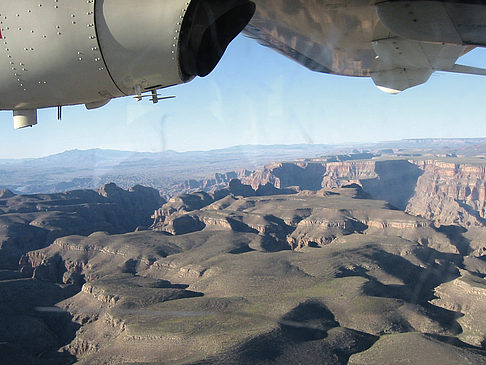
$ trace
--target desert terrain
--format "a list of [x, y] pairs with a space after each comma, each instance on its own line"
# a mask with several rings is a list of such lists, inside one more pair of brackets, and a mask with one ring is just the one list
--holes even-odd
[[165, 193], [162, 188], [136, 186], [125, 190], [110, 182], [96, 189], [24, 195], [13, 189], [0, 191], [0, 362], [7, 364], [299, 364], [392, 364], [407, 363], [486, 364], [486, 162], [483, 158], [483, 140], [426, 140], [367, 146], [365, 150], [325, 154], [265, 164], [239, 174], [219, 172], [220, 181], [211, 176], [174, 182]]

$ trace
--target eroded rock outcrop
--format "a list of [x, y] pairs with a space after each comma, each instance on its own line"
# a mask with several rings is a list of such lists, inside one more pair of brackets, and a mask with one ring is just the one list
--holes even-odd
[[242, 181], [254, 187], [270, 183], [279, 188], [284, 188], [296, 186], [304, 190], [318, 190], [322, 188], [329, 188], [340, 187], [352, 184], [358, 184], [375, 199], [386, 200], [394, 206], [403, 210], [413, 194], [417, 179], [422, 173], [419, 167], [408, 161], [404, 160], [381, 161], [375, 160], [354, 160], [352, 161], [337, 162], [277, 163], [266, 166], [261, 170], [255, 172]]
[[433, 160], [428, 160], [415, 163], [424, 172], [419, 178], [416, 185], [414, 194], [407, 204], [406, 211], [415, 215], [420, 215], [434, 221], [439, 225], [447, 225], [454, 224], [466, 227], [475, 226], [485, 226], [486, 222], [486, 166], [442, 162]]
[[270, 164], [242, 179], [243, 183], [249, 184], [253, 187], [272, 185], [279, 188], [297, 187], [298, 189], [317, 190], [324, 188], [342, 187], [351, 184], [358, 184], [373, 198], [387, 201], [393, 206], [414, 215], [422, 216], [435, 222], [436, 226], [453, 224], [465, 227], [486, 226], [486, 167], [480, 164], [456, 163], [443, 162], [436, 160], [385, 160], [373, 159], [329, 162], [319, 160], [303, 162]]
[[93, 232], [100, 231], [115, 233], [121, 233], [133, 231], [140, 226], [148, 227], [151, 223], [150, 215], [164, 202], [156, 189], [136, 186], [127, 191], [120, 188], [113, 184], [107, 184], [98, 191], [86, 190], [81, 190], [55, 194], [23, 195], [17, 195], [0, 198], [0, 268], [16, 268], [21, 255], [29, 251], [45, 247], [53, 242], [56, 238], [73, 234], [88, 235]]
[[16, 195], [11, 191], [7, 189], [0, 189], [0, 199], [5, 199], [10, 198], [14, 196]]
[[212, 176], [201, 179], [189, 179], [184, 181], [184, 182], [169, 186], [162, 192], [170, 198], [181, 194], [181, 192], [188, 194], [200, 191], [204, 191], [209, 193], [224, 189], [227, 187], [231, 180], [236, 179], [242, 179], [251, 174], [251, 171], [244, 169], [239, 169], [239, 170], [222, 173], [216, 173]]
[[[255, 190], [249, 185], [243, 184], [239, 179], [232, 179], [227, 188], [210, 193], [207, 193], [202, 191], [189, 194], [182, 194], [171, 199], [160, 208], [156, 210], [152, 216], [154, 220], [151, 228], [160, 231], [164, 231], [173, 234], [182, 234], [202, 230], [208, 224], [213, 227], [216, 222], [220, 222], [220, 219], [213, 217], [202, 217], [198, 215], [193, 215], [185, 214], [193, 211], [202, 209], [216, 202], [222, 202], [217, 206], [227, 203], [231, 204], [234, 199], [257, 196], [295, 194], [297, 190], [291, 189], [279, 189], [270, 184], [261, 185]], [[235, 221], [236, 225], [240, 224]]]
[[254, 189], [258, 189], [259, 186], [263, 186], [269, 183], [280, 189], [297, 186], [302, 190], [319, 190], [322, 186], [321, 181], [326, 169], [326, 165], [321, 163], [305, 162], [288, 163], [280, 162], [271, 164], [260, 170], [254, 172], [247, 177], [242, 179], [242, 182], [251, 185]]
[[[389, 209], [386, 203], [368, 200], [369, 196], [359, 185], [351, 184], [346, 187], [313, 191], [306, 190], [292, 195], [253, 196], [229, 195], [199, 209], [191, 209], [188, 205], [180, 204], [182, 200], [173, 199], [156, 212], [153, 229], [175, 235], [206, 230], [223, 230], [259, 234], [272, 250], [297, 249], [308, 246], [316, 247], [326, 245], [343, 236], [354, 234], [389, 235], [402, 237], [446, 252], [457, 253], [458, 248], [452, 245], [446, 234], [436, 230], [432, 223], [425, 219], [406, 214], [398, 210]], [[205, 195], [199, 192], [190, 199], [184, 196], [185, 201], [191, 201]], [[252, 248], [258, 249], [258, 245]]]
[[435, 294], [437, 298], [431, 301], [436, 305], [449, 310], [461, 313], [462, 314], [458, 321], [461, 326], [463, 331], [459, 336], [462, 341], [474, 346], [486, 348], [486, 280], [483, 278], [486, 277], [486, 271], [480, 277], [470, 274], [472, 273], [461, 269], [461, 276], [455, 280], [442, 284], [435, 289]]

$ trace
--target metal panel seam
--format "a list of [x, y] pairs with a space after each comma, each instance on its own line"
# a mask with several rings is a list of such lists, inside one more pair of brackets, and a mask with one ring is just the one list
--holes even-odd
[[102, 60], [106, 70], [110, 78], [115, 86], [120, 92], [122, 94], [126, 96], [130, 96], [129, 95], [122, 91], [115, 81], [111, 73], [109, 68], [106, 63], [103, 50], [101, 46], [100, 39], [98, 32], [97, 16], [96, 11], [97, 13], [97, 4], [99, 0], [94, 0], [94, 19], [95, 29], [96, 39], [98, 44], [98, 48], [100, 52]]

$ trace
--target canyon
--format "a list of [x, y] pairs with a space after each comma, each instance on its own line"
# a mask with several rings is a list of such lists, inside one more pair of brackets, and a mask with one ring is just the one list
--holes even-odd
[[156, 189], [138, 186], [125, 190], [109, 183], [97, 190], [78, 190], [54, 194], [20, 195], [6, 189], [0, 192], [0, 348], [4, 363], [69, 364], [171, 363], [176, 364], [288, 364], [299, 363], [361, 364], [409, 361], [420, 363], [486, 363], [486, 305], [485, 162], [479, 157], [435, 156], [404, 156], [376, 153], [365, 155], [307, 158], [291, 162], [276, 162], [252, 171], [243, 169], [177, 185], [164, 199]]
[[436, 226], [447, 225], [457, 225], [465, 227], [484, 227], [485, 222], [486, 175], [486, 160], [466, 161], [462, 162], [452, 159], [388, 159], [384, 156], [375, 159], [338, 162], [321, 162], [314, 160], [303, 162], [269, 164], [245, 177], [241, 181], [255, 188], [261, 185], [270, 184], [278, 188], [296, 187], [311, 190], [344, 186], [355, 183], [359, 185], [373, 198], [387, 201], [393, 206], [408, 213], [426, 218], [435, 222]]

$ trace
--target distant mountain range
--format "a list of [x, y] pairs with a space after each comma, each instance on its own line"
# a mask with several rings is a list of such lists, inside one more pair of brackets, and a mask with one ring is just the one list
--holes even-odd
[[331, 155], [368, 152], [375, 153], [413, 153], [417, 154], [438, 153], [456, 153], [468, 156], [486, 154], [486, 138], [470, 138], [468, 139], [417, 139], [353, 145], [248, 145], [208, 151], [175, 152], [170, 150], [156, 153], [123, 151], [99, 149], [83, 150], [72, 150], [40, 158], [0, 160], [0, 188], [7, 188], [17, 193], [44, 193], [61, 192], [74, 189], [97, 188], [109, 182], [114, 182], [121, 187], [126, 188], [139, 184], [156, 188], [163, 191], [169, 187], [189, 179], [201, 179], [219, 173], [224, 173], [242, 169], [255, 170], [266, 164], [276, 161], [293, 161], [297, 159], [313, 158]]
[[220, 150], [183, 152], [167, 151], [156, 153], [121, 151], [100, 149], [82, 150], [73, 150], [37, 159], [0, 160], [0, 187], [7, 188], [18, 193], [49, 193], [84, 188], [96, 188], [110, 182], [114, 182], [118, 185], [125, 188], [138, 184], [154, 187], [161, 190], [173, 183], [190, 178], [202, 178], [211, 174], [239, 169], [256, 169], [275, 160], [291, 160], [302, 157], [313, 157], [324, 154], [331, 150], [331, 146], [323, 145], [275, 145], [273, 146], [238, 146]]

